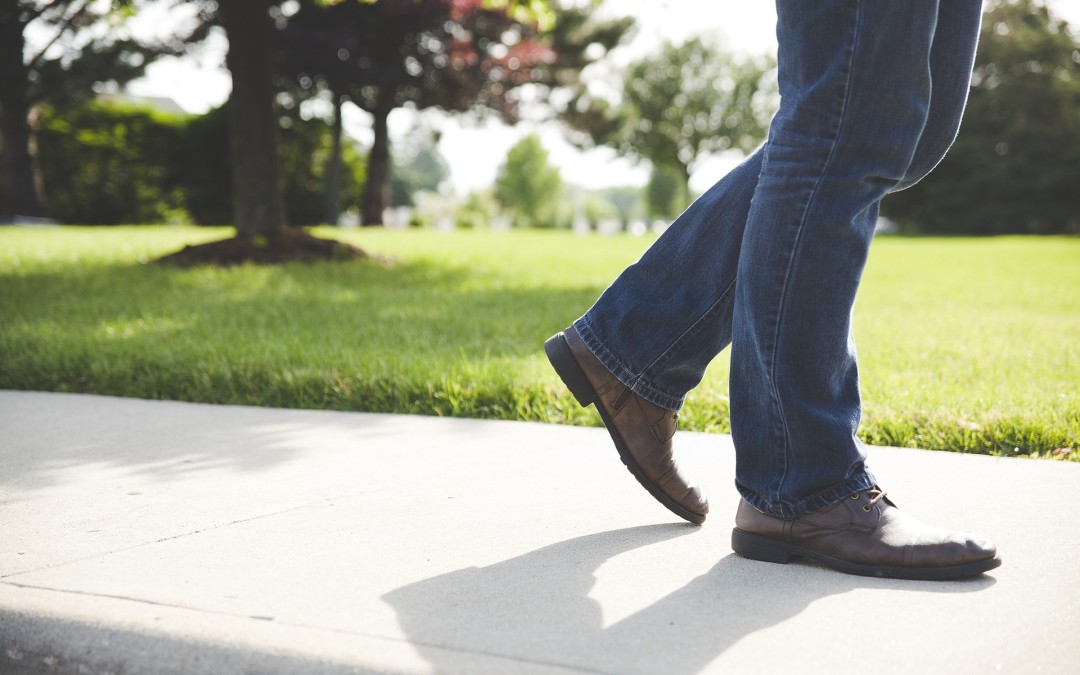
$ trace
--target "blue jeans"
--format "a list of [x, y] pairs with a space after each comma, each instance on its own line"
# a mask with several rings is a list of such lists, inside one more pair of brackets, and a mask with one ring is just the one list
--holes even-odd
[[751, 505], [773, 516], [794, 517], [818, 510], [874, 485], [857, 432], [861, 407], [851, 313], [883, 196], [920, 181], [940, 160], [956, 136], [966, 99], [982, 13], [980, 0], [777, 0], [781, 104], [764, 145], [690, 206], [636, 263], [628, 267], [574, 326], [588, 346], [621, 381], [652, 403], [677, 411], [712, 359], [731, 343], [730, 403], [738, 491]]

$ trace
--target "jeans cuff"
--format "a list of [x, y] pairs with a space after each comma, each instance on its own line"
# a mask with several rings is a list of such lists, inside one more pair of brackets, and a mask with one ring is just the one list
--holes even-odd
[[773, 502], [766, 500], [737, 480], [736, 486], [741, 496], [754, 508], [767, 515], [783, 518], [797, 518], [826, 508], [842, 501], [852, 494], [873, 488], [877, 485], [876, 478], [866, 469], [845, 481], [791, 503]]
[[628, 387], [634, 392], [651, 403], [667, 410], [676, 411], [680, 410], [685, 400], [682, 396], [676, 397], [655, 388], [641, 375], [636, 375], [624, 366], [615, 354], [605, 346], [591, 326], [587, 313], [573, 323], [573, 327], [584, 342], [602, 364], [606, 368], [623, 384]]

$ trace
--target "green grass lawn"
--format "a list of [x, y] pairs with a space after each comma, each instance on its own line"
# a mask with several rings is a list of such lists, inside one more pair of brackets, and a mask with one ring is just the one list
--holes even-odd
[[[546, 365], [542, 341], [582, 313], [620, 270], [640, 255], [652, 239], [580, 237], [564, 232], [321, 231], [397, 259], [390, 267], [367, 261], [260, 267], [175, 269], [144, 263], [187, 244], [226, 236], [223, 229], [139, 227], [125, 228], [0, 229], [0, 388], [87, 392], [139, 397], [273, 406], [397, 412], [595, 424], [596, 414], [579, 408]], [[1080, 238], [915, 239], [882, 237], [875, 243], [855, 314], [865, 406], [861, 436], [874, 443], [963, 451], [1080, 458]], [[683, 428], [727, 431], [727, 352], [719, 357], [680, 415]]]

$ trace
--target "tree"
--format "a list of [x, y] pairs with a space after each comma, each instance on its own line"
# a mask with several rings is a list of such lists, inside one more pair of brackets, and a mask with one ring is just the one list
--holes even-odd
[[460, 229], [474, 229], [490, 227], [497, 217], [499, 212], [499, 205], [490, 189], [471, 192], [466, 198], [461, 206], [457, 211], [455, 226]]
[[[37, 135], [37, 159], [50, 201], [49, 213], [62, 222], [88, 224], [151, 223], [193, 221], [200, 224], [226, 224], [232, 221], [232, 208], [227, 105], [200, 116], [165, 113], [140, 105], [96, 100], [61, 108], [43, 107]], [[329, 131], [320, 119], [303, 119], [295, 109], [282, 111], [279, 146], [286, 217], [291, 224], [310, 225], [322, 223], [322, 174], [330, 145]], [[354, 147], [345, 147], [343, 193], [346, 204], [358, 204], [363, 181], [363, 161]]]
[[532, 134], [525, 137], [509, 150], [506, 161], [499, 169], [495, 187], [496, 197], [502, 205], [513, 212], [515, 226], [522, 227], [555, 227], [558, 223], [558, 206], [562, 188], [562, 182], [557, 168], [549, 165], [547, 152], [543, 147], [538, 136]]
[[624, 153], [648, 159], [653, 165], [677, 170], [685, 187], [697, 162], [708, 154], [732, 149], [750, 152], [764, 137], [773, 102], [768, 77], [772, 61], [764, 57], [737, 58], [701, 38], [693, 38], [680, 45], [665, 43], [659, 52], [630, 64], [625, 72], [621, 100], [615, 101], [581, 94], [562, 115], [571, 126], [585, 133], [592, 143], [612, 146]]
[[620, 221], [624, 227], [628, 226], [633, 220], [642, 218], [644, 214], [643, 191], [639, 186], [619, 186], [607, 188], [597, 191], [599, 195], [613, 205], [617, 212]]
[[[229, 45], [227, 61], [234, 87], [229, 104], [235, 239], [192, 247], [166, 257], [168, 261], [181, 263], [210, 262], [225, 264], [251, 259], [266, 262], [309, 257], [365, 256], [360, 250], [339, 242], [323, 240], [286, 229], [282, 212], [277, 146], [273, 70], [277, 61], [273, 44], [275, 34], [270, 14], [274, 4], [271, 0], [218, 0]], [[329, 10], [341, 12], [342, 22], [347, 11], [363, 12], [379, 5], [395, 8], [381, 24], [369, 22], [354, 25], [361, 43], [333, 51], [333, 58], [348, 61], [354, 53], [390, 56], [387, 66], [373, 71], [391, 80], [375, 78], [351, 92], [374, 107], [376, 141], [369, 154], [369, 166], [362, 210], [368, 222], [379, 222], [389, 194], [389, 147], [386, 119], [404, 91], [415, 91], [418, 97], [433, 96], [441, 89], [454, 89], [454, 82], [426, 80], [422, 61], [405, 57], [396, 50], [406, 43], [406, 35], [417, 44], [431, 45], [431, 59], [452, 70], [468, 71], [473, 65], [469, 58], [452, 52], [435, 53], [434, 44], [418, 32], [407, 30], [407, 19], [421, 19], [420, 10], [428, 7], [433, 15], [450, 7], [456, 12], [480, 4], [473, 0], [451, 3], [444, 0], [379, 0], [357, 4], [353, 1], [330, 3]], [[514, 73], [507, 67], [488, 64], [489, 69], [511, 80]], [[317, 21], [315, 32], [336, 28]], [[371, 63], [357, 59], [355, 64], [369, 71]], [[403, 71], [410, 79], [399, 88]], [[315, 42], [329, 42], [327, 35]], [[502, 89], [491, 84], [492, 92]], [[477, 38], [476, 45], [487, 45]], [[458, 83], [470, 85], [469, 79]]]
[[[340, 137], [341, 105], [350, 101], [372, 114], [375, 139], [369, 158], [369, 187], [365, 197], [364, 221], [377, 224], [387, 200], [387, 176], [392, 175], [385, 115], [404, 104], [419, 109], [434, 107], [455, 112], [492, 110], [507, 121], [517, 121], [519, 89], [527, 84], [544, 91], [533, 98], [550, 102], [552, 90], [578, 87], [580, 71], [622, 41], [632, 24], [632, 19], [596, 20], [590, 8], [563, 8], [543, 0], [381, 0], [365, 3], [306, 1], [283, 29], [280, 72], [293, 86], [309, 93], [327, 92], [334, 106], [331, 120], [336, 138]], [[333, 179], [333, 167], [326, 174]]]
[[1080, 45], [1065, 22], [1055, 18], [1045, 6], [1032, 0], [994, 3], [985, 14], [968, 104], [958, 138], [940, 165], [922, 183], [884, 199], [881, 211], [907, 231], [978, 234], [1025, 233], [1080, 233], [1080, 194], [1077, 169], [1080, 165]]
[[646, 187], [646, 198], [647, 210], [650, 217], [668, 220], [674, 219], [687, 205], [688, 201], [687, 188], [683, 175], [676, 169], [666, 166], [653, 166], [649, 181]]
[[188, 247], [162, 259], [167, 262], [182, 264], [204, 263], [231, 264], [245, 261], [276, 262], [298, 259], [361, 257], [367, 255], [357, 248], [342, 242], [317, 238], [297, 230], [287, 228], [283, 203], [274, 80], [275, 36], [272, 0], [218, 0], [217, 9], [229, 43], [226, 64], [231, 76], [232, 90], [228, 105], [233, 218], [236, 236], [228, 240]]
[[[542, 75], [537, 79], [545, 88], [542, 100], [552, 106], [552, 113], [557, 116], [573, 109], [588, 98], [588, 83], [583, 77], [583, 72], [595, 64], [601, 63], [603, 57], [629, 37], [634, 25], [633, 17], [625, 17], [603, 20], [596, 18], [595, 9], [601, 3], [595, 0], [592, 4], [575, 7], [552, 6], [551, 25], [545, 36], [551, 45], [553, 58], [542, 66]], [[552, 96], [556, 91], [562, 96]]]
[[[326, 193], [328, 182], [325, 175], [330, 165], [328, 159], [332, 152], [333, 138], [324, 121], [316, 118], [305, 118], [295, 109], [280, 111], [279, 148], [281, 163], [284, 208], [287, 221], [292, 226], [316, 225], [325, 223], [336, 224], [341, 211], [334, 213], [334, 220], [327, 220], [325, 206], [328, 200]], [[337, 190], [335, 197], [343, 210], [359, 209], [365, 182], [366, 158], [357, 144], [345, 142], [338, 151], [341, 155], [338, 165]]]
[[506, 9], [494, 9], [479, 1], [415, 0], [378, 0], [369, 3], [343, 2], [329, 6], [307, 0], [282, 30], [283, 49], [278, 70], [306, 90], [327, 90], [334, 105], [335, 138], [340, 135], [341, 104], [351, 102], [373, 115], [374, 144], [370, 150], [362, 218], [365, 224], [379, 224], [390, 201], [391, 158], [387, 120], [391, 111], [407, 104], [417, 109], [436, 107], [450, 111], [491, 109], [510, 121], [517, 118], [517, 101], [511, 91], [537, 78], [539, 66], [552, 59], [551, 50], [537, 39], [537, 26], [515, 20]]
[[624, 227], [626, 223], [619, 218], [619, 212], [615, 205], [595, 192], [590, 191], [586, 191], [581, 198], [582, 210], [584, 216], [591, 227], [596, 228], [603, 222], [611, 220], [616, 220]]
[[396, 206], [413, 206], [413, 194], [422, 191], [437, 192], [450, 175], [449, 165], [438, 149], [438, 135], [417, 124], [394, 153], [391, 186], [391, 205]]
[[229, 44], [226, 63], [232, 77], [232, 91], [228, 107], [230, 123], [230, 161], [233, 190], [233, 224], [240, 238], [281, 236], [285, 227], [277, 137], [278, 121], [274, 108], [273, 63], [273, 24], [270, 14], [270, 0], [221, 0], [220, 8]]
[[[0, 6], [0, 134], [6, 179], [5, 187], [9, 212], [30, 216], [43, 215], [42, 198], [35, 176], [32, 143], [35, 106], [46, 104], [65, 105], [94, 96], [94, 85], [109, 82], [117, 87], [139, 76], [155, 57], [182, 52], [184, 43], [201, 39], [205, 34], [198, 23], [189, 32], [162, 43], [141, 41], [126, 36], [116, 26], [141, 3], [136, 0], [115, 0], [105, 4], [88, 0], [5, 0]], [[48, 36], [41, 44], [27, 45], [26, 36], [31, 27]]]

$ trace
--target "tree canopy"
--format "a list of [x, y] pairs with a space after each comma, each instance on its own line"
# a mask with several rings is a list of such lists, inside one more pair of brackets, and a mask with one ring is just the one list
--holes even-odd
[[537, 27], [514, 19], [505, 9], [490, 8], [481, 2], [448, 2], [444, 0], [378, 0], [374, 2], [343, 2], [326, 6], [312, 0], [303, 1], [298, 12], [289, 18], [280, 35], [279, 72], [305, 89], [329, 91], [336, 106], [348, 100], [372, 115], [375, 140], [369, 156], [368, 181], [361, 216], [366, 224], [380, 223], [390, 199], [390, 160], [387, 118], [391, 111], [407, 104], [417, 109], [436, 107], [449, 111], [492, 110], [510, 120], [517, 119], [517, 100], [511, 91], [540, 77], [539, 66], [553, 60], [552, 48], [537, 39]]
[[[334, 123], [340, 125], [342, 103], [351, 102], [372, 115], [375, 140], [369, 156], [368, 183], [362, 211], [364, 223], [380, 223], [383, 209], [388, 205], [391, 167], [386, 118], [392, 110], [405, 106], [415, 109], [436, 108], [450, 112], [492, 112], [510, 123], [518, 119], [521, 89], [528, 85], [549, 90], [575, 85], [580, 70], [620, 42], [633, 22], [628, 19], [597, 21], [588, 8], [562, 8], [552, 2], [532, 0], [368, 0], [357, 2], [303, 0], [280, 33], [279, 71], [284, 81], [302, 94], [328, 93], [334, 105]], [[533, 98], [546, 101], [547, 94]]]
[[749, 151], [763, 140], [772, 111], [772, 91], [768, 76], [772, 66], [771, 59], [764, 57], [736, 57], [704, 38], [692, 38], [681, 44], [665, 43], [660, 51], [631, 63], [624, 73], [620, 100], [613, 100], [581, 94], [565, 112], [564, 117], [572, 127], [584, 132], [592, 143], [612, 146], [622, 153], [647, 159], [655, 166], [677, 170], [685, 184], [698, 161], [706, 155], [731, 149]]
[[495, 192], [496, 198], [513, 213], [514, 225], [522, 227], [553, 227], [557, 225], [559, 203], [562, 187], [562, 182], [557, 168], [549, 164], [547, 151], [543, 147], [539, 137], [530, 133], [509, 150], [506, 161], [500, 168], [496, 179]]

